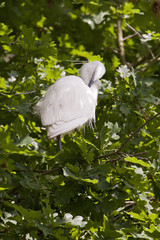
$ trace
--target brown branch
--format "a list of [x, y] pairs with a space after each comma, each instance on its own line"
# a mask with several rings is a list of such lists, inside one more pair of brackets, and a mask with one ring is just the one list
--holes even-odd
[[[134, 63], [133, 66], [134, 68], [146, 62], [147, 64], [148, 62], [151, 63], [149, 62], [156, 60], [154, 61], [159, 60], [156, 55], [155, 59], [152, 59], [148, 61], [145, 60], [148, 60], [150, 57], [150, 53], [146, 56], [145, 56], [141, 59]], [[154, 47], [152, 52], [156, 52], [154, 51], [159, 50], [160, 46], [160, 44], [156, 45], [156, 47]]]
[[118, 154], [122, 149], [123, 148], [124, 148], [129, 141], [140, 131], [143, 127], [153, 120], [160, 115], [160, 112], [158, 112], [158, 113], [150, 118], [143, 124], [131, 134], [130, 135], [123, 143], [119, 148], [117, 151]]
[[[130, 153], [119, 152], [115, 151], [117, 152], [113, 152], [103, 155], [97, 156], [94, 158], [95, 160], [98, 159], [105, 158], [103, 159], [108, 158], [110, 159], [106, 162], [113, 162], [118, 160], [123, 157], [120, 156], [124, 155], [123, 156], [125, 155], [134, 156], [138, 158], [142, 158], [138, 156], [145, 155], [146, 155], [150, 152], [148, 151], [143, 152], [128, 154]], [[111, 159], [112, 158], [109, 158], [113, 156], [119, 156], [119, 158]], [[147, 159], [146, 157], [145, 159]]]
[[149, 154], [149, 151], [145, 151], [145, 152], [136, 153], [132, 153], [132, 157], [133, 156], [145, 155]]
[[124, 157], [123, 156], [119, 156], [119, 157], [113, 159], [107, 160], [106, 159], [105, 163], [111, 163], [119, 161], [120, 159], [124, 159]]
[[154, 59], [151, 59], [147, 67], [142, 70], [141, 76], [143, 76], [143, 75], [151, 66], [151, 65], [157, 61], [160, 55], [160, 53], [158, 54], [157, 55]]
[[132, 34], [128, 36], [127, 35], [124, 39], [123, 37], [123, 41], [128, 40], [126, 39], [133, 38], [135, 36], [137, 36], [137, 33], [133, 33], [135, 34]]
[[117, 28], [118, 38], [118, 42], [120, 50], [120, 55], [121, 63], [124, 65], [126, 63], [125, 54], [124, 44], [123, 37], [123, 33], [122, 28], [121, 21], [122, 20], [118, 19], [117, 24]]
[[[55, 169], [45, 170], [33, 170], [33, 172], [40, 174], [37, 176], [41, 176], [46, 175], [59, 170], [58, 168], [53, 168]], [[17, 172], [15, 173], [22, 172], [26, 172], [26, 170], [20, 169], [14, 169], [13, 172]]]
[[[122, 144], [118, 149], [116, 152], [114, 152], [107, 154], [99, 156], [97, 156], [96, 155], [95, 160], [98, 159], [105, 158], [109, 157], [108, 158], [112, 156], [119, 156], [118, 158], [107, 160], [109, 161], [105, 161], [108, 163], [109, 162], [113, 162], [117, 161], [123, 157], [119, 155], [121, 155], [125, 154], [129, 155], [129, 154], [121, 152], [121, 151], [127, 144], [140, 130], [150, 122], [152, 121], [160, 115], [160, 112], [159, 112], [150, 118], [143, 124], [139, 127], [132, 133], [130, 135]], [[132, 156], [136, 156], [144, 154], [148, 154], [148, 152], [144, 152], [142, 153], [138, 153], [132, 154]], [[147, 158], [144, 159], [147, 160]]]
[[[118, 212], [123, 212], [121, 211], [125, 212], [128, 212], [132, 210], [133, 208], [137, 203], [135, 201], [129, 200], [124, 202], [125, 205], [123, 206], [122, 207], [120, 211]], [[118, 220], [120, 217], [121, 216], [120, 213], [114, 217], [114, 221]], [[150, 201], [156, 201], [156, 198], [155, 197], [146, 198]], [[112, 216], [113, 216], [113, 214], [109, 215]]]
[[38, 170], [34, 172], [40, 173], [39, 174], [39, 176], [43, 176], [49, 174], [58, 170], [58, 168], [56, 168], [54, 169], [42, 171], [38, 171]]
[[[97, 156], [93, 159], [97, 160], [96, 159], [106, 158], [112, 156], [117, 155], [117, 152], [112, 152], [104, 155], [98, 156]], [[120, 153], [119, 152], [119, 154], [120, 154]]]
[[[144, 39], [142, 35], [135, 29], [127, 23], [126, 22], [127, 27], [128, 27], [133, 31], [136, 33], [137, 33], [138, 36], [142, 39]], [[155, 57], [152, 51], [149, 46], [145, 41], [144, 43], [148, 49], [153, 59], [155, 58]]]
[[138, 156], [138, 154], [142, 155], [140, 154], [142, 153], [133, 154], [123, 153], [117, 153], [116, 152], [117, 156], [119, 156], [119, 157], [111, 159], [105, 161], [105, 163], [111, 163], [119, 161], [120, 159], [124, 159], [122, 160], [125, 161], [124, 158], [125, 156], [129, 156], [134, 157], [135, 155], [137, 159], [140, 159], [146, 161], [150, 161], [151, 159]]
[[148, 158], [142, 157], [137, 154], [132, 154], [124, 153], [123, 156], [124, 156], [137, 157], [135, 158], [140, 159], [146, 161], [150, 161], [152, 159]]

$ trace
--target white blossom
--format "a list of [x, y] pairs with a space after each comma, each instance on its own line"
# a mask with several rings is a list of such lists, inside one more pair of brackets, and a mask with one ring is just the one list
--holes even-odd
[[121, 74], [119, 75], [123, 78], [129, 77], [131, 75], [130, 71], [127, 66], [128, 65], [122, 65], [116, 70]]
[[16, 81], [16, 79], [18, 76], [17, 72], [13, 70], [10, 70], [12, 71], [7, 74], [11, 77], [8, 78], [8, 81], [12, 83], [12, 82]]
[[142, 34], [143, 39], [142, 37], [141, 39], [141, 42], [146, 42], [152, 40], [152, 33], [147, 33], [149, 34]]

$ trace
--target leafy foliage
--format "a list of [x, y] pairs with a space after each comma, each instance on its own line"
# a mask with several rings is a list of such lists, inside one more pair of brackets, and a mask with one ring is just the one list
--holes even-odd
[[[159, 120], [160, 110], [159, 106], [160, 100], [159, 92], [160, 84], [159, 79], [160, 73], [159, 62], [160, 58], [159, 45], [160, 35], [159, 14], [156, 1], [128, 1], [81, 0], [75, 1], [42, 0], [38, 1], [22, 0], [3, 0], [0, 4], [0, 104], [0, 227], [0, 239], [6, 240], [13, 239], [47, 239], [65, 240], [72, 239], [160, 239], [159, 205], [160, 201], [160, 154], [160, 131]], [[87, 61], [102, 60], [106, 67], [106, 74], [102, 81], [96, 113], [96, 126], [93, 131], [87, 127], [79, 131], [66, 136], [62, 139], [63, 151], [59, 151], [56, 141], [47, 139], [45, 129], [41, 126], [40, 119], [33, 113], [35, 104], [54, 81], [65, 74], [78, 74], [78, 68], [75, 61]]]

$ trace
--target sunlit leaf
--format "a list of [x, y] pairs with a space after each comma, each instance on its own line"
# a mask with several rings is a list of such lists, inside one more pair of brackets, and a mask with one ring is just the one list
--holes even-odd
[[125, 161], [133, 163], [138, 164], [144, 167], [150, 168], [151, 166], [151, 165], [147, 163], [140, 159], [135, 158], [137, 157], [131, 157], [129, 156], [125, 158]]

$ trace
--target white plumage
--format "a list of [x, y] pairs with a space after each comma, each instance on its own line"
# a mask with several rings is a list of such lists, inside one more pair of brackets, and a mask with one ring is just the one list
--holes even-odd
[[81, 67], [80, 72], [81, 78], [77, 76], [72, 75], [63, 77], [59, 79], [52, 85], [48, 89], [46, 93], [42, 99], [38, 102], [35, 108], [37, 113], [41, 116], [41, 121], [43, 126], [46, 126], [47, 130], [47, 135], [49, 139], [51, 139], [66, 133], [76, 128], [81, 127], [84, 123], [89, 122], [95, 119], [95, 111], [97, 103], [98, 90], [100, 83], [99, 79], [103, 76], [105, 72], [105, 68], [103, 64], [98, 61], [90, 62], [85, 64]]

